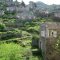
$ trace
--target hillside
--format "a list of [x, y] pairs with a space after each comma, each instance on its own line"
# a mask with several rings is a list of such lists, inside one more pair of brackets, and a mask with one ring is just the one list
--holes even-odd
[[[6, 1], [8, 0], [4, 1], [6, 0], [1, 0], [0, 3], [0, 60], [43, 60], [42, 52], [40, 48], [39, 50], [39, 46], [38, 46], [40, 38], [40, 29], [41, 31], [40, 26], [40, 24], [46, 22], [51, 22], [55, 21], [52, 17], [54, 17], [53, 15], [55, 15], [52, 13], [60, 11], [59, 8], [60, 10], [60, 5], [48, 5], [44, 3], [39, 1], [37, 2], [30, 1], [30, 2], [27, 6], [23, 1], [21, 2], [16, 1], [18, 0], [14, 1], [10, 0]], [[51, 17], [51, 14], [53, 16]], [[4, 2], [6, 3], [3, 3]]]

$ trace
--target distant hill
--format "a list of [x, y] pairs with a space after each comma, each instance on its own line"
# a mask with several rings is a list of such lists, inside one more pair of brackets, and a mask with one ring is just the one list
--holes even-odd
[[40, 9], [45, 9], [49, 6], [48, 5], [42, 2], [38, 1], [37, 3], [36, 1], [37, 8]]
[[48, 5], [42, 2], [38, 1], [37, 3], [36, 1], [37, 8], [41, 10], [48, 10], [50, 12], [54, 12], [56, 10], [60, 9], [60, 5], [52, 4], [53, 5]]

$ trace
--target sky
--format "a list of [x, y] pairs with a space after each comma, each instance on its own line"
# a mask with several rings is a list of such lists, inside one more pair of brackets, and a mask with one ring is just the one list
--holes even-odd
[[[34, 1], [35, 2], [39, 1], [44, 2], [44, 3], [49, 5], [54, 4], [60, 5], [58, 4], [60, 4], [60, 0], [23, 0], [24, 1], [27, 5], [29, 2], [30, 1]], [[20, 2], [23, 1], [21, 0], [17, 0]]]

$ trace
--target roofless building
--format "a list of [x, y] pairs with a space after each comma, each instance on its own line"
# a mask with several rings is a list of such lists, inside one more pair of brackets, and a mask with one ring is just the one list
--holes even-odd
[[39, 48], [41, 48], [42, 52], [42, 53], [44, 60], [60, 60], [60, 23], [58, 22], [46, 22], [41, 24], [41, 26], [40, 30], [41, 28], [40, 33], [40, 37]]

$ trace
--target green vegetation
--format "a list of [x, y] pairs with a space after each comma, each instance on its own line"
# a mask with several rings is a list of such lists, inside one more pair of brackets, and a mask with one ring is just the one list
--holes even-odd
[[[0, 44], [0, 60], [24, 60], [28, 58], [28, 56], [30, 60], [38, 60], [38, 59], [37, 55], [36, 57], [32, 56], [32, 54], [29, 47], [27, 48], [28, 47], [23, 47], [18, 44], [12, 43], [6, 44], [8, 43], [3, 43], [5, 44]], [[39, 59], [41, 60], [41, 58]]]
[[6, 26], [4, 25], [6, 24], [0, 23], [0, 32], [6, 31], [5, 30]]
[[[44, 22], [48, 21], [52, 22], [50, 21], [55, 21], [56, 20], [55, 17], [53, 17], [54, 14], [52, 13], [57, 12], [60, 10], [60, 6], [59, 8], [60, 5], [47, 5], [41, 2], [38, 2], [34, 3], [33, 1], [32, 7], [34, 8], [29, 8], [29, 13], [27, 10], [26, 13], [28, 13], [28, 16], [26, 18], [28, 17], [31, 12], [34, 16], [38, 17], [37, 18], [32, 20], [28, 19], [27, 20], [17, 19], [16, 16], [17, 11], [12, 11], [14, 12], [10, 11], [8, 11], [7, 12], [6, 7], [11, 7], [6, 4], [2, 3], [0, 3], [0, 10], [3, 10], [4, 11], [4, 15], [1, 15], [0, 18], [0, 60], [43, 60], [42, 57], [41, 50], [38, 50], [39, 35], [40, 25], [40, 23], [44, 23]], [[60, 51], [60, 39], [59, 37], [55, 45], [54, 46], [56, 47], [55, 50]], [[23, 13], [22, 14], [23, 17], [23, 15], [25, 11], [24, 12], [25, 9], [23, 11], [23, 12], [20, 11], [21, 10], [17, 9], [21, 12], [17, 13], [20, 14], [18, 13]], [[49, 13], [50, 14], [46, 14], [42, 11], [45, 11]], [[25, 5], [23, 1], [24, 9], [25, 8]], [[19, 4], [15, 7], [19, 7], [20, 9]], [[60, 19], [59, 17], [57, 21], [60, 21]], [[21, 7], [22, 9], [23, 7], [23, 6]], [[40, 9], [37, 9], [38, 8]], [[55, 20], [52, 20], [53, 19]]]
[[1, 21], [0, 26], [0, 60], [23, 60], [27, 59], [32, 60], [40, 60], [38, 59], [42, 60], [42, 57], [37, 55], [35, 55], [32, 53], [32, 49], [33, 50], [31, 45], [32, 41], [33, 40], [37, 40], [38, 42], [39, 38], [39, 31], [40, 25], [39, 27], [41, 20], [41, 19], [34, 20], [30, 21], [29, 20], [27, 21], [23, 21], [22, 19], [22, 21], [14, 19], [10, 19], [6, 18], [8, 19], [4, 18], [0, 18], [0, 23]]
[[[0, 60], [23, 60], [27, 59], [32, 60], [42, 60], [42, 58], [41, 54], [38, 50], [38, 45], [37, 43], [35, 47], [34, 44], [34, 40], [36, 44], [36, 41], [38, 44], [39, 38], [39, 33], [40, 27], [40, 23], [43, 23], [47, 20], [44, 18], [39, 18], [34, 20], [28, 21], [30, 20], [18, 20], [10, 18], [5, 19], [7, 18], [0, 18], [0, 23], [1, 21], [0, 26]], [[35, 50], [32, 49], [35, 48], [37, 49], [36, 52], [35, 54]], [[32, 44], [33, 42], [33, 46], [31, 46]], [[50, 20], [49, 18], [48, 20]], [[37, 56], [36, 54], [37, 52]]]
[[[48, 20], [53, 21], [50, 19], [46, 20], [45, 18], [39, 18], [31, 21], [27, 20], [29, 21], [24, 20], [26, 21], [22, 20], [21, 22], [20, 20], [12, 19], [0, 18], [0, 60], [28, 60], [26, 59], [33, 60], [44, 60], [42, 59], [41, 50], [38, 51], [38, 47], [39, 37], [40, 23], [44, 23], [46, 21], [50, 21]], [[60, 47], [59, 47], [60, 45], [59, 40], [60, 42], [59, 38], [60, 39], [59, 37], [55, 45], [56, 47], [57, 51], [60, 51]], [[35, 42], [36, 44], [34, 47]], [[56, 45], [57, 43], [59, 46]]]
[[[26, 47], [22, 47], [20, 45], [17, 44], [14, 44], [14, 43], [9, 43], [9, 44], [4, 43], [4, 44], [0, 44], [0, 60], [24, 60], [24, 58], [27, 56], [24, 56], [27, 53], [28, 49]], [[27, 55], [28, 56], [28, 55]]]

